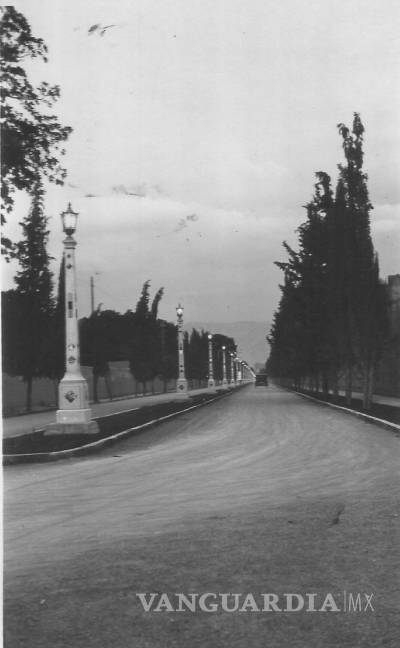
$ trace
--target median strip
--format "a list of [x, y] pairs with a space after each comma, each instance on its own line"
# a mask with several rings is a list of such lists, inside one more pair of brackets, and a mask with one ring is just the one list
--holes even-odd
[[[48, 452], [26, 453], [3, 454], [3, 464], [8, 465], [21, 463], [44, 462], [66, 459], [87, 454], [111, 445], [117, 441], [128, 437], [132, 434], [156, 424], [211, 403], [212, 403], [233, 393], [231, 391], [217, 395], [209, 399], [182, 409], [154, 419], [103, 438], [77, 447]], [[115, 413], [116, 417], [120, 413]], [[113, 415], [106, 415], [109, 417]]]

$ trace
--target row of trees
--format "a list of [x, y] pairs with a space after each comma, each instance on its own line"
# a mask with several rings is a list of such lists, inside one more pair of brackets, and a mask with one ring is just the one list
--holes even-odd
[[[97, 308], [90, 316], [80, 320], [81, 364], [92, 367], [95, 400], [97, 400], [99, 378], [104, 378], [110, 399], [112, 396], [110, 362], [123, 360], [129, 362], [129, 368], [136, 385], [142, 383], [144, 392], [148, 390], [148, 382], [153, 388], [154, 378], [162, 378], [166, 390], [168, 381], [178, 377], [177, 324], [158, 318], [158, 307], [163, 295], [163, 289], [158, 290], [151, 302], [150, 297], [150, 281], [145, 281], [135, 309], [122, 314], [112, 310], [101, 310]], [[26, 278], [22, 270], [17, 278], [17, 288], [2, 293], [2, 334], [3, 370], [10, 375], [21, 376], [26, 384], [26, 409], [30, 412], [32, 404], [32, 386], [35, 378], [61, 379], [65, 371], [64, 264], [61, 265], [57, 300], [52, 297], [52, 283], [47, 260], [45, 264], [41, 264], [35, 285], [25, 285]], [[208, 332], [193, 329], [191, 334], [185, 333], [184, 342], [186, 377], [190, 380], [205, 381], [208, 377]], [[222, 380], [222, 345], [233, 352], [237, 349], [233, 338], [218, 334], [213, 336], [214, 369], [216, 380]]]
[[355, 113], [351, 130], [342, 123], [337, 126], [342, 139], [345, 163], [338, 165], [339, 173], [334, 193], [329, 175], [323, 172], [316, 173], [315, 194], [306, 207], [307, 219], [298, 229], [298, 251], [283, 242], [288, 257], [287, 261], [275, 263], [285, 274], [279, 308], [275, 314], [269, 338], [271, 352], [266, 366], [271, 375], [293, 381], [297, 388], [311, 383], [317, 391], [321, 386], [326, 395], [331, 388], [337, 400], [340, 379], [344, 379], [347, 404], [351, 402], [354, 373], [360, 373], [363, 379], [364, 409], [370, 409], [372, 399], [374, 370], [383, 351], [388, 329], [385, 287], [379, 278], [378, 258], [373, 246], [370, 230], [370, 212], [372, 208], [368, 195], [367, 176], [363, 169], [363, 144], [364, 128], [359, 115]]
[[[130, 371], [137, 384], [141, 383], [145, 392], [149, 381], [151, 385], [156, 377], [163, 379], [165, 390], [168, 381], [178, 377], [177, 328], [175, 323], [158, 318], [158, 308], [163, 295], [163, 288], [159, 289], [151, 302], [150, 298], [150, 281], [145, 281], [135, 311], [129, 310], [123, 314], [110, 310], [102, 311], [98, 309], [87, 318], [80, 321], [82, 363], [93, 367], [95, 399], [97, 394], [97, 382], [99, 377], [105, 378], [107, 385], [111, 361], [128, 360]], [[184, 333], [185, 374], [188, 379], [202, 381], [208, 379], [208, 331], [193, 329], [191, 333]], [[214, 369], [217, 379], [222, 379], [222, 356], [221, 349], [223, 345], [232, 351], [236, 350], [235, 339], [218, 334], [213, 336]]]

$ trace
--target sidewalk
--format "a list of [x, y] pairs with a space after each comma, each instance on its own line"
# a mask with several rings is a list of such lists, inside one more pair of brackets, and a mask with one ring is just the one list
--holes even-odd
[[[137, 409], [141, 407], [172, 401], [180, 397], [176, 392], [169, 392], [160, 394], [138, 397], [127, 398], [91, 404], [92, 414], [92, 418], [98, 418], [126, 411]], [[41, 429], [46, 425], [55, 421], [55, 415], [56, 409], [51, 411], [40, 412], [11, 417], [3, 419], [2, 423], [3, 433], [3, 438], [7, 438], [19, 436], [33, 431]], [[208, 388], [190, 390], [189, 396], [209, 392]]]
[[[387, 396], [373, 395], [373, 402], [375, 403], [392, 406], [393, 407], [400, 407], [400, 398]], [[363, 394], [359, 392], [352, 392], [352, 398], [354, 398], [362, 400]], [[345, 396], [345, 391], [340, 390], [338, 395]]]

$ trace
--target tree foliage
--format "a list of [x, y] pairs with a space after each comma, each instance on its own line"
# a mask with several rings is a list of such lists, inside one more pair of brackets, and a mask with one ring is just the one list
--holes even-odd
[[363, 140], [364, 128], [359, 115], [355, 112], [351, 131], [345, 124], [338, 124], [346, 163], [338, 165], [339, 173], [335, 195], [332, 190], [330, 177], [324, 172], [317, 172], [313, 199], [306, 205], [307, 219], [298, 229], [298, 252], [284, 244], [289, 260], [276, 263], [284, 273], [281, 302], [275, 315], [269, 338], [271, 349], [268, 367], [273, 374], [292, 379], [298, 387], [306, 379], [318, 390], [321, 379], [323, 389], [327, 394], [329, 387], [337, 395], [339, 376], [345, 376], [347, 400], [350, 404], [354, 371], [362, 372], [364, 384], [364, 406], [367, 410], [371, 404], [373, 373], [382, 351], [387, 327], [384, 289], [379, 279], [379, 267], [370, 232], [370, 212], [372, 208], [368, 195], [367, 176], [363, 170]]
[[[61, 125], [55, 115], [51, 114], [51, 110], [60, 95], [60, 87], [43, 82], [35, 87], [30, 81], [22, 63], [27, 59], [39, 58], [47, 62], [47, 48], [43, 40], [32, 35], [30, 27], [25, 17], [12, 6], [0, 7], [1, 69], [0, 87], [1, 91], [1, 142], [2, 196], [1, 219], [3, 225], [6, 221], [6, 216], [12, 211], [14, 204], [14, 191], [23, 189], [32, 195], [40, 180], [44, 177], [51, 182], [62, 185], [67, 173], [58, 160], [64, 153], [64, 143], [72, 131], [70, 127]], [[14, 244], [5, 236], [2, 240], [2, 251], [8, 259]]]
[[[13, 357], [11, 361], [7, 359], [5, 365], [11, 373], [21, 375], [27, 384], [27, 395], [26, 408], [29, 412], [31, 405], [32, 380], [37, 377], [52, 376], [53, 358], [52, 350], [54, 303], [52, 295], [52, 274], [49, 268], [50, 258], [46, 249], [48, 237], [47, 218], [44, 213], [43, 196], [43, 189], [39, 181], [35, 188], [31, 209], [21, 224], [24, 236], [23, 240], [18, 244], [18, 253], [20, 268], [16, 276], [16, 290], [9, 291], [8, 300], [11, 309], [6, 315], [6, 324], [13, 329], [9, 332], [5, 331], [6, 340], [10, 333], [15, 342], [8, 350], [8, 354]], [[7, 321], [9, 313], [13, 318]]]

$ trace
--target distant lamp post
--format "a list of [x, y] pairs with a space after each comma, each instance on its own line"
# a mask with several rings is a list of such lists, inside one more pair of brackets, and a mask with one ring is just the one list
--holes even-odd
[[233, 387], [236, 384], [235, 379], [235, 363], [234, 354], [232, 353], [230, 353], [230, 368], [231, 376], [230, 383]]
[[208, 363], [209, 367], [208, 378], [208, 388], [214, 388], [215, 386], [214, 374], [213, 363], [213, 357], [212, 334], [208, 334]]
[[238, 361], [237, 368], [238, 366], [237, 377], [238, 383], [241, 384], [242, 380], [242, 363], [239, 358]]
[[177, 393], [184, 397], [188, 397], [188, 386], [187, 381], [185, 376], [184, 355], [184, 343], [183, 320], [183, 309], [180, 303], [176, 309], [177, 317], [178, 339], [178, 377], [176, 385], [176, 389]]
[[63, 229], [66, 236], [63, 242], [64, 246], [65, 276], [65, 363], [66, 369], [65, 374], [59, 384], [59, 408], [56, 413], [56, 425], [50, 424], [47, 428], [47, 433], [97, 433], [99, 424], [91, 420], [91, 410], [89, 406], [88, 385], [81, 372], [80, 362], [76, 280], [75, 250], [77, 243], [73, 236], [76, 230], [78, 213], [73, 211], [70, 202], [66, 211], [61, 214]]
[[227, 378], [226, 359], [226, 347], [224, 346], [222, 346], [223, 369], [223, 375], [222, 386], [227, 386], [228, 384]]

